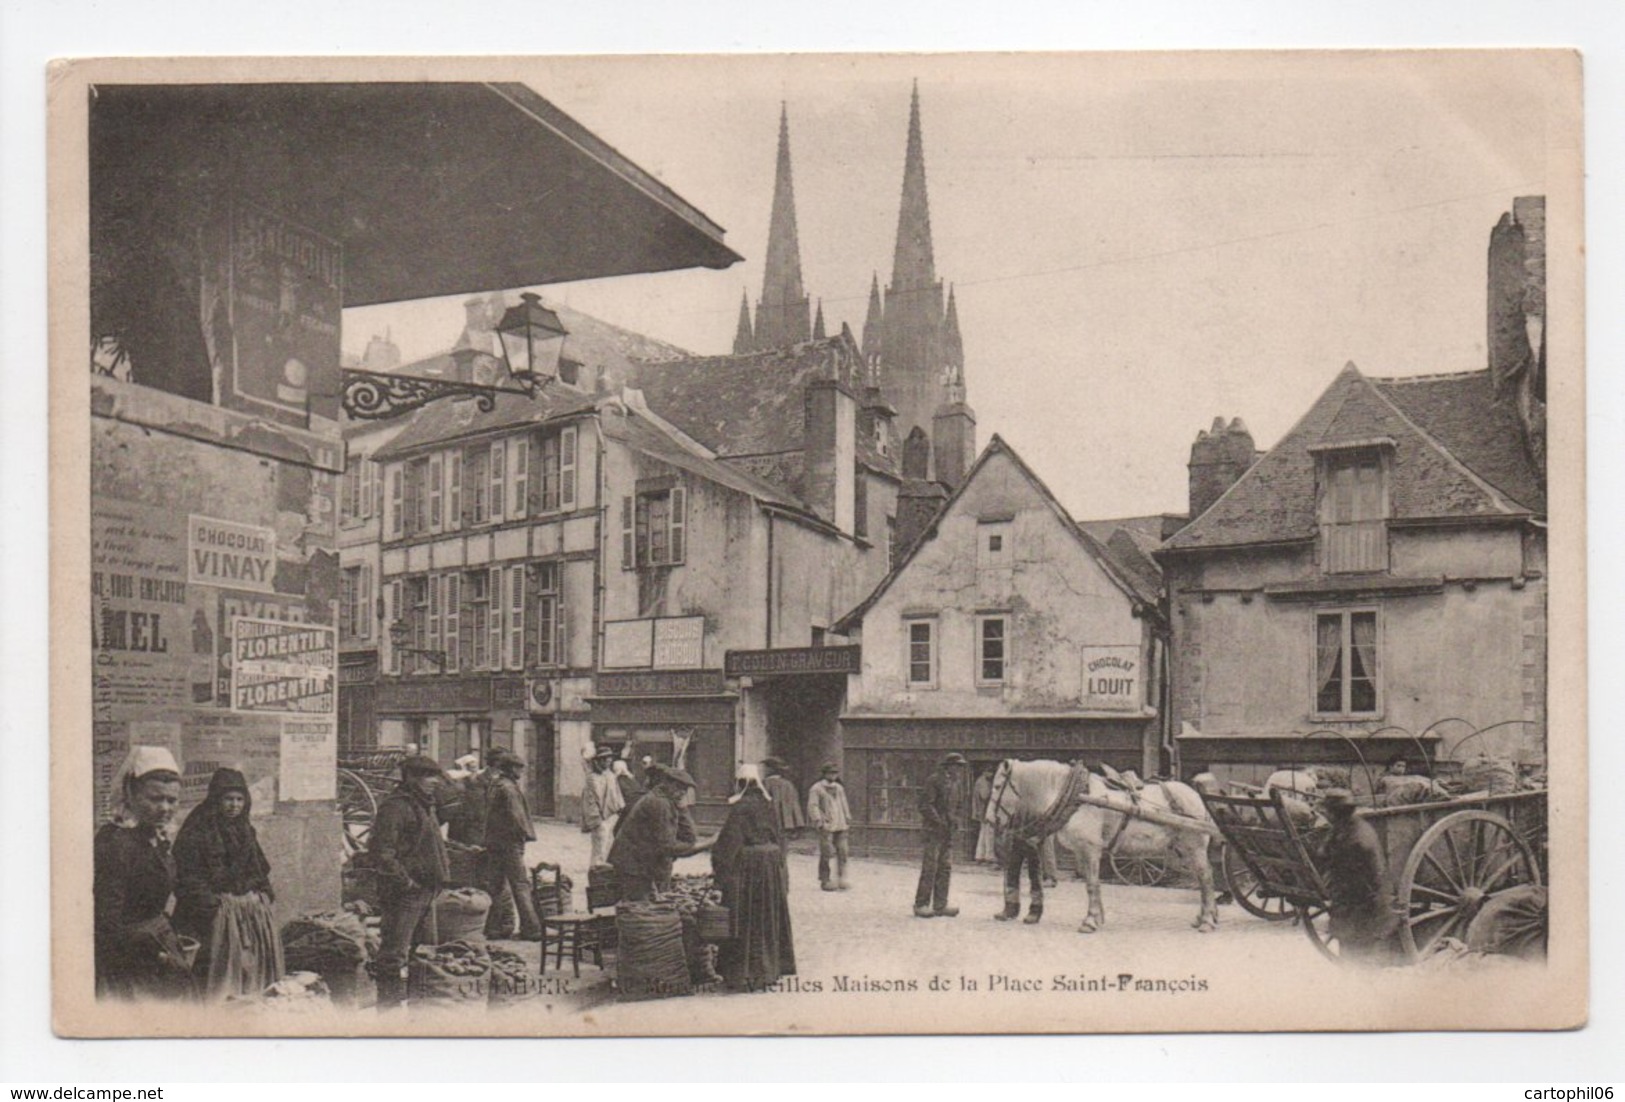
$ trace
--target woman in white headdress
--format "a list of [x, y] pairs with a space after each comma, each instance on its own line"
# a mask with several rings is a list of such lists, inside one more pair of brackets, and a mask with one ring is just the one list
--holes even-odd
[[171, 850], [171, 827], [180, 797], [180, 774], [173, 755], [164, 747], [132, 747], [114, 779], [116, 805], [112, 819], [96, 831], [93, 848], [93, 897], [96, 988], [99, 996], [129, 998], [184, 998], [192, 993], [190, 962], [166, 913], [177, 876]]
[[711, 853], [715, 880], [730, 911], [732, 937], [721, 945], [717, 967], [731, 988], [738, 990], [761, 990], [796, 971], [792, 931], [787, 900], [786, 850], [783, 832], [756, 765], [747, 763], [737, 767], [737, 791], [730, 799], [730, 809]]

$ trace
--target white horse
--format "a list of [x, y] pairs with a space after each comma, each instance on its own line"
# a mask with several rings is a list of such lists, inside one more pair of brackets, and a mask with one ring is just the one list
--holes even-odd
[[[1089, 909], [1079, 931], [1096, 932], [1105, 922], [1100, 886], [1100, 858], [1109, 851], [1125, 856], [1162, 857], [1172, 852], [1199, 883], [1201, 898], [1199, 914], [1192, 926], [1202, 933], [1215, 930], [1219, 916], [1208, 850], [1212, 821], [1197, 791], [1178, 781], [1153, 782], [1133, 795], [1110, 788], [1102, 777], [1089, 772], [1087, 795], [1121, 804], [1125, 810], [1120, 812], [1092, 804], [1081, 804], [1058, 830], [1057, 842], [1080, 857], [1088, 886]], [[996, 770], [984, 819], [998, 831], [1014, 828], [1018, 833], [1045, 818], [1066, 796], [1073, 768], [1054, 761], [1022, 762], [1005, 759]], [[1134, 816], [1134, 802], [1150, 813], [1166, 817], [1194, 819], [1197, 829], [1179, 829]]]

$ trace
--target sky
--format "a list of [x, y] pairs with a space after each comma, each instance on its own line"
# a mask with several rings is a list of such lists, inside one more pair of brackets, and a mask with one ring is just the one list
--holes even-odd
[[[860, 335], [872, 273], [890, 279], [911, 83], [918, 80], [938, 276], [956, 288], [979, 446], [1002, 434], [1080, 519], [1184, 511], [1189, 444], [1217, 416], [1243, 418], [1261, 449], [1275, 443], [1347, 361], [1376, 376], [1477, 370], [1485, 365], [1485, 253], [1491, 228], [1517, 195], [1544, 194], [1561, 153], [1548, 136], [1552, 70], [1505, 55], [1213, 55], [911, 55], [555, 59], [514, 63], [516, 75], [726, 228], [728, 244], [746, 260], [722, 272], [699, 270], [545, 286], [545, 297], [704, 355], [730, 351], [742, 291], [759, 298], [781, 102], [788, 108], [804, 286], [822, 304], [832, 333], [844, 320]], [[344, 317], [345, 350], [359, 353], [372, 335], [389, 331], [407, 361], [447, 349], [461, 330], [459, 297], [351, 310]]]

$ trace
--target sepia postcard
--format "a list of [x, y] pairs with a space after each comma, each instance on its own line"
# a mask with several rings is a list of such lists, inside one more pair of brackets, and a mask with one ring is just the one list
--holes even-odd
[[1571, 1029], [1587, 1021], [1588, 986], [1581, 58], [1570, 50], [61, 60], [49, 69], [52, 429], [52, 947], [55, 1029], [64, 1036], [579, 1036]]

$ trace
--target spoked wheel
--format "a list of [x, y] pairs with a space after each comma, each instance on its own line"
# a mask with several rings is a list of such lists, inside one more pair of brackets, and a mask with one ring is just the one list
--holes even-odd
[[1113, 853], [1108, 855], [1111, 870], [1116, 880], [1121, 883], [1137, 886], [1156, 886], [1164, 880], [1168, 872], [1168, 863], [1160, 858], [1127, 856]]
[[1282, 896], [1264, 893], [1255, 875], [1234, 847], [1227, 845], [1222, 850], [1222, 870], [1225, 886], [1237, 903], [1250, 914], [1268, 921], [1283, 921], [1294, 917], [1291, 907]]
[[1295, 908], [1293, 913], [1308, 938], [1323, 955], [1332, 961], [1340, 961], [1342, 957], [1342, 947], [1339, 939], [1330, 933], [1329, 911], [1326, 905], [1317, 903], [1302, 907]]
[[1405, 863], [1398, 889], [1405, 919], [1399, 931], [1402, 947], [1413, 960], [1427, 953], [1440, 939], [1448, 936], [1465, 940], [1468, 927], [1486, 903], [1500, 893], [1522, 885], [1540, 885], [1540, 873], [1532, 849], [1502, 816], [1476, 809], [1457, 812], [1432, 825], [1414, 844]]
[[340, 768], [338, 772], [337, 797], [343, 820], [343, 833], [346, 856], [365, 851], [377, 810], [377, 802], [370, 789], [359, 775], [347, 769]]

